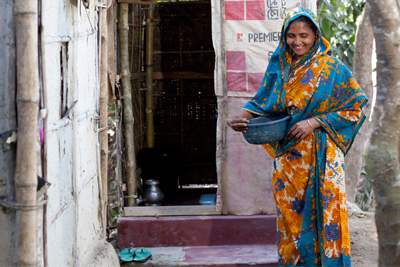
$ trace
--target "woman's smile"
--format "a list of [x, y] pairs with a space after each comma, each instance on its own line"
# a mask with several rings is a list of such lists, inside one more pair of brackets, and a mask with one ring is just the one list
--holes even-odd
[[305, 48], [305, 46], [303, 45], [298, 46], [294, 45], [293, 44], [292, 48], [294, 51], [299, 52]]

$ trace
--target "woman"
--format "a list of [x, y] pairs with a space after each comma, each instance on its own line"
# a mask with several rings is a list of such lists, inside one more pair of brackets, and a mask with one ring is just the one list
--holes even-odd
[[364, 94], [350, 72], [338, 59], [331, 57], [330, 43], [321, 35], [316, 16], [308, 8], [298, 8], [289, 13], [283, 24], [280, 44], [272, 56], [260, 89], [253, 99], [247, 103], [237, 116], [228, 119], [228, 124], [234, 131], [246, 132], [248, 119], [259, 116], [271, 116], [279, 114], [289, 114], [291, 118], [285, 138], [277, 143], [264, 145], [268, 153], [274, 158], [273, 191], [277, 208], [278, 248], [279, 266], [350, 266], [350, 245], [346, 205], [344, 170], [344, 158], [365, 118], [362, 108], [367, 101]]

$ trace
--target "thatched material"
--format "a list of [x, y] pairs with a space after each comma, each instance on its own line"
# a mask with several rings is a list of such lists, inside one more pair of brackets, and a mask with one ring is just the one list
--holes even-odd
[[214, 90], [214, 82], [213, 78], [215, 60], [211, 32], [211, 6], [209, 2], [177, 2], [156, 4], [154, 18], [155, 22], [154, 37], [154, 75], [155, 79], [154, 96], [154, 116], [155, 146], [178, 149], [186, 153], [186, 166], [183, 170], [179, 180], [181, 185], [190, 184], [216, 184], [217, 180], [215, 160], [216, 144], [217, 102]]

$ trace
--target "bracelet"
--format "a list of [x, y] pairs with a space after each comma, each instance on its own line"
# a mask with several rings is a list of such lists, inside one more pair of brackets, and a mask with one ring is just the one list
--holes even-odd
[[315, 129], [311, 124], [308, 118], [307, 121], [310, 127], [314, 130]]

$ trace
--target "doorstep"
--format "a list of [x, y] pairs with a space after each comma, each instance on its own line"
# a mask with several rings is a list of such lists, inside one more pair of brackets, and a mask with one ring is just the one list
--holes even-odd
[[167, 266], [171, 267], [180, 266], [191, 266], [195, 267], [204, 266], [210, 267], [253, 266], [278, 266], [278, 258], [276, 245], [269, 244], [271, 245], [235, 245], [213, 246], [199, 246], [177, 247], [146, 247], [152, 254], [152, 259], [144, 263], [122, 263], [121, 266]]
[[276, 245], [277, 240], [276, 219], [276, 215], [233, 216], [235, 215], [221, 216], [184, 216], [158, 217], [120, 217], [117, 224], [118, 234], [118, 245], [121, 249], [129, 247], [180, 247], [203, 246], [247, 245]]

